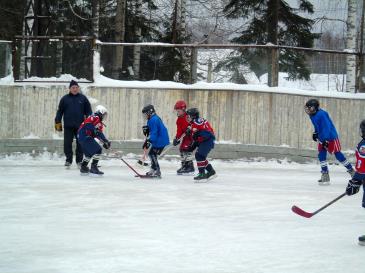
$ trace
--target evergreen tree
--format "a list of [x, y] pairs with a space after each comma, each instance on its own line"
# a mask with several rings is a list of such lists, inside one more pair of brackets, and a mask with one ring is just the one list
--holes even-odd
[[[312, 48], [314, 41], [319, 35], [311, 32], [313, 23], [313, 20], [300, 16], [299, 13], [313, 13], [313, 5], [307, 0], [299, 0], [299, 9], [293, 9], [285, 0], [230, 0], [224, 9], [227, 18], [243, 18], [248, 21], [248, 28], [242, 31], [239, 36], [232, 39], [232, 42], [244, 44], [265, 44], [274, 42], [271, 34], [276, 33], [277, 44], [283, 45]], [[267, 71], [266, 57], [267, 51], [259, 49], [248, 49], [240, 51], [239, 57], [235, 52], [235, 56], [219, 64], [218, 68], [230, 69], [243, 65], [249, 65], [252, 70], [259, 76]], [[282, 48], [279, 52], [279, 70], [288, 73], [289, 79], [309, 79], [310, 72], [306, 66], [306, 59], [304, 53], [297, 51]], [[271, 9], [278, 2], [277, 19], [277, 24], [273, 21], [275, 10]]]

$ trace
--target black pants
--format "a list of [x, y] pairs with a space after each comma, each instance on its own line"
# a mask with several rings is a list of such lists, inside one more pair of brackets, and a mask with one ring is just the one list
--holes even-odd
[[78, 163], [82, 162], [83, 158], [83, 154], [82, 149], [77, 139], [77, 134], [78, 128], [69, 127], [65, 127], [67, 128], [64, 128], [64, 152], [66, 157], [66, 161], [72, 163], [73, 159], [73, 152], [72, 147], [73, 139], [76, 138], [76, 163]]
[[160, 155], [164, 148], [164, 147], [162, 148], [151, 148], [148, 154], [151, 161], [151, 169], [156, 170], [160, 170], [159, 164], [158, 161], [158, 155]]

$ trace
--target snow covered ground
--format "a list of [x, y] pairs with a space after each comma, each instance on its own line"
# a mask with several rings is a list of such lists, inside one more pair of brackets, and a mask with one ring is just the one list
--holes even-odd
[[343, 192], [349, 176], [341, 166], [331, 166], [333, 184], [327, 187], [319, 187], [315, 181], [319, 178], [318, 164], [304, 164], [269, 162], [253, 162], [235, 161], [231, 162], [213, 161], [219, 177], [207, 184], [194, 184], [191, 177], [179, 177], [174, 174], [178, 165], [177, 161], [162, 161], [163, 178], [159, 180], [141, 180], [134, 177], [130, 170], [118, 160], [101, 161], [104, 178], [81, 177], [76, 168], [64, 170], [61, 157], [46, 155], [34, 159], [24, 155], [0, 159], [1, 182], [0, 189], [0, 272], [9, 273], [118, 273], [122, 272], [175, 273], [240, 273], [247, 272], [262, 273], [345, 272], [349, 273], [364, 272], [365, 264], [365, 248], [357, 245], [357, 236], [365, 233], [365, 212], [361, 207], [362, 192], [356, 196], [344, 198], [311, 219], [302, 218], [292, 213], [290, 207], [295, 204], [309, 211], [313, 211]]

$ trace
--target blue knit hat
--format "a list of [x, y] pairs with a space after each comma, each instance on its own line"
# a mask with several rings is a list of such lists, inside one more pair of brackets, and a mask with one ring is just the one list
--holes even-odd
[[75, 80], [71, 80], [70, 85], [69, 83], [69, 88], [70, 88], [75, 85], [78, 86], [79, 86], [77, 82]]

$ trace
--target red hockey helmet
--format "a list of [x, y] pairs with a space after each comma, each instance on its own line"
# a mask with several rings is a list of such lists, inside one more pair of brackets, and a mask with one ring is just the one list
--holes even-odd
[[185, 110], [187, 107], [186, 102], [182, 100], [180, 100], [176, 102], [174, 108], [174, 110]]

